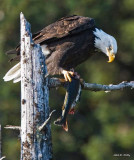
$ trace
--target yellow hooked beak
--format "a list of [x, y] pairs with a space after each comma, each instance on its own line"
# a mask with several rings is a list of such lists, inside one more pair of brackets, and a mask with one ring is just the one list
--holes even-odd
[[108, 63], [109, 63], [113, 62], [115, 58], [115, 54], [110, 52], [107, 48], [107, 50], [109, 59]]

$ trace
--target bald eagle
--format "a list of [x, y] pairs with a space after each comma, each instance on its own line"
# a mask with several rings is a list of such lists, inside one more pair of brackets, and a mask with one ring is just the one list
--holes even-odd
[[[78, 77], [74, 70], [75, 67], [85, 61], [96, 52], [100, 51], [105, 54], [109, 58], [108, 62], [112, 62], [114, 59], [117, 52], [117, 43], [114, 37], [111, 36], [95, 26], [95, 22], [93, 18], [78, 16], [74, 15], [72, 16], [64, 17], [54, 23], [49, 25], [33, 35], [32, 38], [35, 44], [40, 44], [42, 51], [45, 56], [45, 61], [47, 69], [49, 75], [61, 75], [63, 74], [66, 81], [69, 81], [67, 90], [64, 102], [62, 109], [62, 113], [61, 117], [57, 119], [54, 123], [57, 125], [62, 125], [65, 131], [68, 131], [67, 117], [68, 113], [74, 113], [72, 105], [73, 103], [79, 95], [79, 84], [80, 82]], [[20, 62], [17, 64], [8, 71], [4, 77], [4, 81], [8, 81], [13, 80], [14, 83], [21, 81], [21, 66]], [[15, 49], [8, 51], [7, 54], [17, 54], [12, 60], [20, 60], [20, 44]]]
[[[92, 55], [96, 52], [100, 51], [110, 58], [108, 62], [112, 62], [114, 59], [117, 52], [117, 43], [114, 37], [106, 33], [100, 29], [95, 26], [95, 22], [93, 18], [86, 17], [74, 15], [72, 16], [64, 17], [54, 23], [51, 24], [41, 30], [33, 35], [32, 37], [35, 44], [40, 44], [42, 51], [46, 58], [46, 62], [48, 74], [51, 75], [59, 75], [63, 74], [65, 78], [66, 81], [71, 81], [71, 77], [74, 73], [75, 72], [70, 69], [74, 68], [73, 69], [78, 65], [85, 61]], [[13, 80], [14, 83], [20, 81], [21, 73], [21, 66], [20, 61], [19, 63], [14, 66], [14, 67], [10, 69], [4, 77], [4, 81], [8, 81]], [[20, 45], [18, 45], [15, 49], [8, 51], [7, 54], [14, 54], [18, 55], [12, 59], [20, 59]]]

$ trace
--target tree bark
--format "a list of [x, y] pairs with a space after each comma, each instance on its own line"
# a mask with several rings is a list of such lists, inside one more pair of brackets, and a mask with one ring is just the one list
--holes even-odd
[[51, 134], [51, 130], [50, 123], [48, 122], [41, 132], [39, 129], [38, 129], [49, 116], [49, 107], [48, 103], [49, 97], [49, 93], [47, 85], [48, 81], [46, 77], [44, 80], [44, 78], [47, 73], [46, 67], [45, 64], [45, 58], [42, 53], [40, 46], [33, 43], [32, 38], [32, 36], [30, 32], [30, 25], [25, 19], [23, 14], [21, 13], [20, 17], [21, 23], [21, 160], [48, 160], [52, 159], [52, 151]]
[[[128, 82], [124, 81], [120, 83], [115, 85], [113, 84], [106, 85], [93, 83], [88, 83], [84, 82], [81, 78], [80, 82], [81, 81], [82, 90], [85, 90], [96, 91], [94, 92], [98, 91], [102, 91], [109, 92], [118, 90], [122, 90], [127, 88], [134, 89], [134, 81], [132, 81]], [[54, 78], [50, 78], [48, 81], [48, 87], [51, 88], [61, 87], [66, 86], [68, 82], [67, 82], [63, 79]]]

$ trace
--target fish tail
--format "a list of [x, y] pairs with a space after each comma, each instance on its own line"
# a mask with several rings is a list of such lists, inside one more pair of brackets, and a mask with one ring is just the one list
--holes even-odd
[[68, 132], [68, 126], [67, 119], [63, 125], [62, 125], [64, 130], [67, 132]]
[[56, 125], [62, 126], [65, 131], [67, 132], [68, 130], [68, 124], [66, 119], [62, 119], [61, 117], [59, 118], [55, 121], [54, 122], [55, 126]]

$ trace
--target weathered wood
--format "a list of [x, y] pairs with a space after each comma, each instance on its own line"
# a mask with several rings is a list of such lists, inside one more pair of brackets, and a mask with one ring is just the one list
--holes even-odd
[[41, 131], [42, 131], [47, 124], [50, 120], [52, 115], [56, 110], [53, 110], [50, 114], [49, 116], [41, 126], [39, 126], [38, 130]]
[[41, 49], [39, 45], [35, 45], [32, 40], [30, 30], [30, 26], [29, 24], [24, 17], [25, 16], [21, 13], [20, 17], [21, 21], [21, 160], [48, 160], [52, 159], [51, 131], [50, 124], [49, 122], [42, 131], [41, 133], [38, 129], [38, 128], [49, 116], [49, 110], [48, 99], [49, 93], [47, 85], [47, 78], [44, 79], [45, 75], [47, 72], [45, 64], [45, 58], [42, 53]]
[[2, 160], [7, 157], [4, 156], [0, 158], [0, 160]]
[[[132, 81], [128, 82], [124, 81], [120, 83], [115, 85], [113, 84], [107, 85], [92, 83], [87, 83], [82, 80], [81, 81], [82, 88], [83, 90], [98, 91], [103, 91], [107, 92], [119, 90], [125, 89], [127, 88], [134, 89], [134, 81]], [[65, 85], [69, 82], [67, 82], [63, 79], [54, 78], [51, 78], [48, 80], [48, 84], [49, 88], [53, 88], [67, 86]]]
[[21, 131], [21, 127], [19, 126], [5, 125], [7, 126], [3, 128], [8, 129], [17, 130]]

